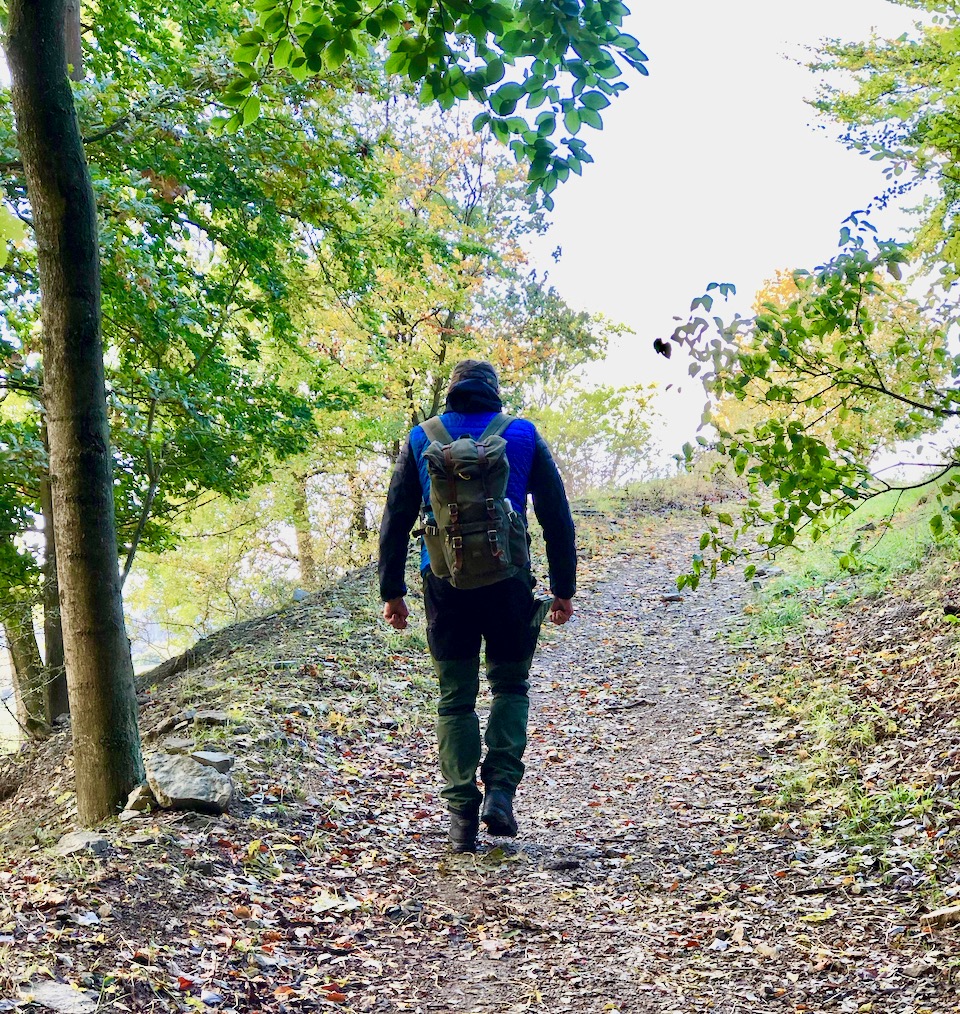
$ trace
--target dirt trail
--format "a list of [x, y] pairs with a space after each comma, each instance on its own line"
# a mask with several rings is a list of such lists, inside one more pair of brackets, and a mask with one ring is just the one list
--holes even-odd
[[[453, 925], [485, 926], [418, 965], [421, 973], [438, 982], [437, 1007], [479, 1012], [547, 1009], [645, 1011], [699, 1010], [703, 994], [718, 995], [717, 983], [701, 991], [689, 953], [713, 942], [714, 904], [684, 914], [689, 898], [706, 890], [705, 881], [729, 880], [731, 861], [722, 855], [740, 815], [751, 808], [751, 783], [761, 776], [762, 719], [728, 690], [725, 679], [737, 664], [717, 633], [736, 621], [744, 593], [742, 581], [725, 580], [676, 602], [671, 576], [692, 548], [691, 536], [676, 526], [653, 546], [618, 558], [605, 578], [579, 595], [577, 621], [567, 629], [548, 633], [535, 664], [529, 772], [516, 802], [522, 830], [515, 844], [488, 858], [446, 861], [434, 892], [425, 892], [424, 904], [448, 907]], [[756, 996], [735, 970], [723, 991], [726, 1011], [755, 1009]], [[668, 997], [686, 981], [690, 966], [685, 998]], [[751, 870], [751, 879], [764, 881], [766, 870]]]
[[[919, 932], [917, 902], [899, 880], [881, 874], [867, 854], [828, 850], [808, 840], [798, 820], [765, 827], [775, 765], [788, 749], [783, 728], [738, 692], [737, 676], [761, 665], [751, 650], [731, 648], [727, 632], [740, 622], [749, 591], [735, 574], [678, 599], [671, 579], [695, 546], [700, 524], [690, 517], [602, 520], [620, 531], [606, 556], [584, 568], [575, 623], [545, 633], [535, 666], [528, 772], [516, 801], [521, 833], [515, 843], [491, 841], [476, 858], [448, 855], [432, 728], [432, 682], [417, 629], [400, 638], [378, 626], [369, 576], [257, 625], [255, 643], [224, 641], [216, 659], [159, 687], [144, 708], [146, 729], [185, 705], [230, 707], [243, 721], [217, 731], [218, 745], [238, 753], [239, 801], [231, 816], [161, 814], [108, 828], [109, 852], [63, 860], [35, 847], [0, 865], [0, 1010], [39, 1010], [13, 1001], [30, 975], [83, 987], [105, 1010], [278, 1012], [463, 1012], [467, 1014], [573, 1011], [588, 1014], [756, 1014], [761, 1011], [914, 1014], [960, 1010], [951, 979], [960, 955], [952, 929], [933, 936]], [[60, 833], [50, 802], [63, 797], [59, 776], [8, 804], [8, 814], [47, 801], [47, 835]], [[40, 757], [48, 771], [58, 748], [53, 742]]]
[[732, 673], [757, 668], [749, 650], [738, 654], [724, 635], [742, 620], [749, 591], [735, 574], [673, 602], [672, 575], [695, 548], [696, 523], [677, 521], [648, 545], [616, 559], [604, 579], [579, 597], [577, 624], [547, 636], [536, 663], [528, 773], [517, 801], [522, 833], [515, 843], [484, 858], [447, 860], [417, 898], [430, 923], [447, 921], [450, 939], [443, 948], [431, 942], [416, 952], [409, 1009], [486, 1012], [553, 1010], [672, 1014], [707, 1010], [751, 1014], [762, 1010], [919, 1013], [960, 1009], [949, 979], [951, 942], [938, 952], [917, 933], [909, 936], [911, 898], [883, 893], [868, 864], [851, 869], [848, 856], [808, 846], [795, 826], [761, 830], [760, 811], [781, 737], [766, 715], [737, 693]]

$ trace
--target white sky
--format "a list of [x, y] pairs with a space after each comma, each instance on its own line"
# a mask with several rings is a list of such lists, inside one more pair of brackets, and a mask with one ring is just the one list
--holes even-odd
[[[652, 339], [667, 336], [710, 281], [732, 281], [737, 287], [736, 308], [747, 313], [756, 288], [778, 268], [812, 267], [834, 255], [841, 221], [884, 189], [880, 165], [844, 148], [804, 101], [815, 94], [817, 78], [797, 62], [821, 38], [867, 39], [872, 32], [891, 38], [910, 28], [917, 14], [884, 0], [674, 0], [668, 4], [638, 0], [627, 28], [650, 58], [648, 79], [630, 74], [630, 88], [604, 112], [604, 131], [581, 131], [596, 162], [557, 189], [553, 226], [534, 256], [569, 303], [629, 324], [637, 333], [624, 339], [594, 373], [595, 379], [618, 384], [657, 382], [661, 388], [672, 382], [683, 389], [662, 394], [661, 409], [669, 429], [663, 440], [668, 457], [694, 435], [703, 401], [702, 387], [687, 377], [688, 363], [677, 348], [670, 362], [652, 352]], [[903, 218], [893, 213], [887, 219], [873, 218], [882, 235], [892, 235]], [[548, 255], [555, 246], [562, 247], [562, 259], [555, 266]]]

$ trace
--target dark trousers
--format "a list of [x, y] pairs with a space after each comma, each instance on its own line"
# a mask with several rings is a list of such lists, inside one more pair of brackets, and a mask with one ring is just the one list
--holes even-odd
[[[427, 571], [424, 575], [424, 594], [428, 643], [440, 683], [437, 728], [441, 770], [445, 783], [441, 794], [452, 810], [474, 811], [482, 798], [476, 782], [478, 765], [484, 786], [514, 793], [524, 773], [523, 763], [529, 707], [529, 671], [540, 627], [533, 625], [535, 605], [530, 574], [525, 573], [479, 589], [459, 590]], [[481, 766], [482, 747], [476, 702], [479, 691], [480, 647], [484, 646], [486, 673], [493, 698], [483, 741], [487, 750]]]

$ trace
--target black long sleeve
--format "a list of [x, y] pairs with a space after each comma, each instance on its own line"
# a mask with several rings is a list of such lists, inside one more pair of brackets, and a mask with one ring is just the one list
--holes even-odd
[[557, 598], [571, 599], [575, 595], [577, 560], [574, 525], [563, 482], [548, 446], [538, 432], [529, 481], [529, 490], [532, 496], [535, 515], [544, 532], [550, 579], [550, 589]]
[[387, 601], [405, 595], [407, 590], [404, 578], [410, 533], [417, 519], [422, 501], [422, 492], [416, 462], [408, 439], [398, 458], [392, 475], [380, 530], [378, 571], [381, 599]]

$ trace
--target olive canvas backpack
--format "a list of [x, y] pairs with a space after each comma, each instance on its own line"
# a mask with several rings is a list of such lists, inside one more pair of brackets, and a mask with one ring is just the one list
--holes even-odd
[[509, 415], [497, 413], [477, 440], [467, 434], [453, 438], [436, 416], [420, 424], [429, 441], [423, 452], [430, 481], [430, 508], [425, 515], [422, 531], [433, 573], [461, 589], [471, 589], [490, 585], [510, 577], [530, 564], [525, 521], [506, 495], [510, 471], [504, 432], [513, 420]]

